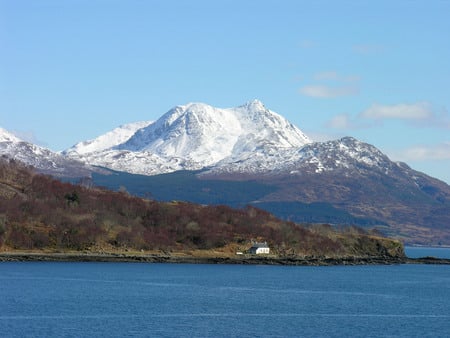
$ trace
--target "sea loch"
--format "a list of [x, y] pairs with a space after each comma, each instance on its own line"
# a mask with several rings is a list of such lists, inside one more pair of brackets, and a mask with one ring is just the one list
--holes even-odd
[[8, 262], [0, 264], [0, 324], [3, 337], [209, 337], [350, 337], [441, 337], [450, 335], [450, 266], [422, 265], [302, 267], [283, 266], [205, 265], [177, 264], [102, 263], [80, 263]]

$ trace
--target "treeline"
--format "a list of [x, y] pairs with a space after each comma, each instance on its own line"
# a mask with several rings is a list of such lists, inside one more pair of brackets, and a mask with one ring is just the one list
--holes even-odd
[[[34, 173], [32, 169], [12, 160], [0, 159], [0, 247], [15, 249], [88, 250], [94, 248], [111, 248], [115, 249], [179, 251], [197, 249], [212, 249], [224, 247], [231, 244], [246, 246], [251, 239], [267, 241], [275, 252], [282, 254], [325, 255], [368, 254], [384, 253], [398, 255], [398, 243], [375, 237], [354, 229], [343, 232], [337, 232], [330, 227], [325, 225], [308, 228], [289, 222], [281, 221], [267, 212], [250, 206], [239, 210], [224, 206], [205, 206], [182, 202], [163, 203], [131, 196], [124, 192], [115, 192], [94, 188], [88, 188], [59, 181], [47, 176]], [[392, 247], [385, 247], [386, 242]]]

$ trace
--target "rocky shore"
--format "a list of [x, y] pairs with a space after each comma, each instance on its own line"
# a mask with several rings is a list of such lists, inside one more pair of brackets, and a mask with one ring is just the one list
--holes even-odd
[[441, 259], [432, 257], [428, 257], [412, 259], [413, 258], [384, 256], [378, 257], [341, 257], [337, 258], [321, 257], [300, 257], [252, 256], [248, 255], [227, 257], [203, 257], [174, 255], [154, 254], [130, 254], [96, 253], [0, 253], [0, 262], [23, 261], [74, 262], [134, 262], [157, 263], [211, 264], [248, 264], [271, 265], [315, 266], [350, 265], [376, 265], [399, 264], [450, 264], [450, 259]]

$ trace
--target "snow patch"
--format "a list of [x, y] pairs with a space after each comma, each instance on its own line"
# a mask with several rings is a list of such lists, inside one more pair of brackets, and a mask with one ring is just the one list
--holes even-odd
[[[195, 170], [220, 164], [227, 165], [249, 161], [247, 166], [238, 170], [253, 170], [254, 165], [267, 171], [275, 162], [283, 161], [279, 154], [285, 150], [297, 149], [312, 142], [302, 131], [278, 114], [266, 108], [262, 102], [254, 100], [235, 108], [216, 108], [203, 103], [191, 103], [174, 107], [155, 122], [137, 128], [131, 136], [134, 126], [127, 128], [120, 127], [91, 141], [82, 142], [67, 150], [65, 154], [94, 165], [104, 166], [112, 169], [144, 174], [169, 172], [177, 170]], [[113, 158], [121, 159], [113, 162]]]

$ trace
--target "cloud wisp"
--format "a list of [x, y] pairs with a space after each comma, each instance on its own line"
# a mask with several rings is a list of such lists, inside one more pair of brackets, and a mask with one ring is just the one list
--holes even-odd
[[357, 125], [357, 121], [354, 121], [350, 115], [348, 114], [340, 114], [335, 116], [330, 120], [328, 121], [326, 125], [328, 128], [337, 129], [357, 129], [362, 128]]
[[433, 113], [432, 107], [429, 103], [425, 102], [417, 102], [419, 103], [411, 104], [383, 105], [375, 104], [370, 107], [364, 111], [358, 116], [361, 118], [365, 118], [375, 120], [393, 119], [410, 120], [422, 120], [432, 118], [434, 114]]
[[429, 127], [443, 129], [450, 129], [450, 117], [446, 110], [442, 110], [441, 112], [437, 112], [429, 102], [418, 102], [411, 104], [404, 103], [392, 105], [386, 105], [374, 104], [354, 117], [349, 114], [342, 114], [334, 116], [326, 125], [331, 128], [338, 129], [358, 129], [369, 128], [379, 126], [388, 120], [399, 120], [417, 127]]
[[302, 86], [299, 91], [303, 95], [315, 98], [333, 98], [357, 95], [359, 92], [359, 88], [358, 83], [360, 79], [358, 76], [343, 76], [334, 71], [319, 72], [313, 76], [313, 80], [317, 83]]
[[334, 98], [344, 96], [356, 95], [359, 91], [358, 88], [351, 86], [338, 86], [316, 85], [308, 85], [300, 88], [300, 93], [306, 96], [317, 98]]
[[450, 141], [445, 142], [433, 145], [415, 145], [408, 148], [400, 151], [396, 151], [392, 152], [392, 156], [399, 160], [407, 162], [420, 161], [427, 161], [434, 160], [432, 161], [450, 160]]

